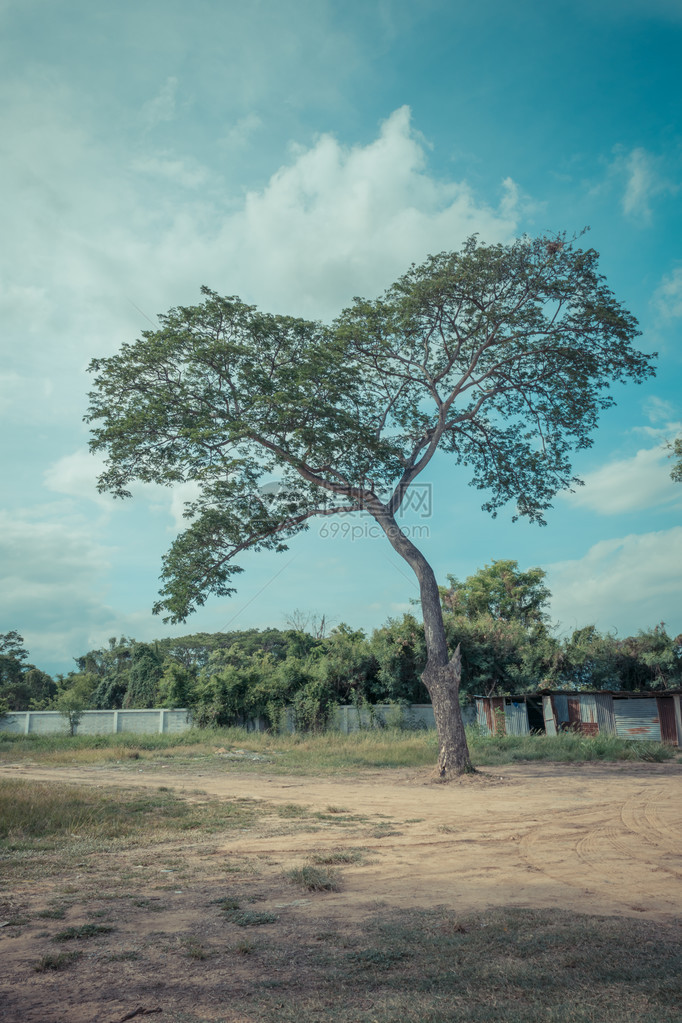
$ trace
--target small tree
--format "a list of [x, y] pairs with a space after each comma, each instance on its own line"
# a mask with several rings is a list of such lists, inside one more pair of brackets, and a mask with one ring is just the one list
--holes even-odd
[[[488, 492], [483, 508], [494, 514], [506, 502], [515, 501], [516, 513], [540, 523], [556, 492], [575, 483], [570, 458], [573, 449], [587, 447], [601, 410], [613, 403], [606, 390], [613, 381], [642, 380], [653, 372], [648, 357], [633, 348], [637, 322], [615, 299], [597, 271], [598, 254], [560, 236], [486, 247], [472, 237], [459, 252], [439, 254], [414, 267], [377, 301], [356, 300], [332, 326], [258, 312], [254, 307], [205, 289], [201, 305], [173, 309], [159, 318], [161, 325], [112, 357], [93, 360], [94, 387], [86, 420], [92, 424], [91, 449], [108, 453], [99, 488], [124, 498], [133, 479], [170, 485], [189, 480], [198, 483], [200, 496], [187, 507], [188, 528], [174, 541], [164, 559], [161, 598], [155, 607], [174, 622], [182, 621], [212, 593], [231, 595], [236, 556], [245, 550], [279, 550], [314, 517], [355, 514], [372, 515], [395, 550], [415, 572], [419, 583], [427, 651], [423, 680], [432, 700], [439, 739], [440, 776], [472, 770], [458, 700], [461, 659], [448, 653], [438, 586], [430, 563], [397, 523], [409, 490], [439, 449], [470, 470], [472, 484]], [[279, 489], [261, 486], [275, 472], [281, 481]]]
[[51, 706], [60, 712], [66, 722], [70, 736], [75, 734], [84, 710], [91, 706], [92, 695], [98, 681], [96, 676], [88, 672], [76, 673], [71, 672], [66, 676], [57, 676], [57, 685], [58, 691], [52, 702]]

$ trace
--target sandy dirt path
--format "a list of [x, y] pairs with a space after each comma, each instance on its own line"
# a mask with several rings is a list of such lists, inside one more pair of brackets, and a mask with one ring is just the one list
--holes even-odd
[[[339, 808], [377, 820], [377, 837], [362, 836], [362, 846], [371, 854], [369, 862], [345, 871], [343, 891], [325, 897], [326, 909], [360, 916], [379, 901], [395, 907], [446, 905], [462, 913], [498, 906], [569, 909], [584, 913], [637, 916], [667, 922], [680, 916], [682, 908], [682, 765], [660, 764], [532, 765], [485, 768], [476, 778], [449, 785], [432, 784], [424, 771], [383, 771], [351, 778], [266, 777], [254, 774], [221, 772], [183, 773], [175, 769], [88, 767], [46, 769], [29, 765], [1, 766], [0, 776], [104, 785], [167, 787], [189, 794], [200, 790], [221, 798], [246, 797], [277, 803], [297, 803], [316, 810]], [[302, 833], [264, 837], [234, 836], [215, 853], [259, 855], [274, 863], [305, 857], [310, 850], [359, 845], [358, 837], [322, 827], [313, 835]]]

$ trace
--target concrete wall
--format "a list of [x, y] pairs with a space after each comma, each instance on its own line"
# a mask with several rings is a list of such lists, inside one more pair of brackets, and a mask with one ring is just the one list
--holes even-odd
[[[191, 725], [187, 710], [150, 709], [146, 710], [96, 710], [84, 711], [75, 730], [76, 735], [93, 735], [118, 733], [153, 734], [176, 734], [187, 730]], [[66, 718], [57, 711], [28, 711], [24, 712], [9, 712], [4, 718], [0, 718], [0, 731], [16, 734], [68, 734], [69, 728]]]
[[[332, 723], [332, 727], [346, 734], [363, 729], [374, 727], [395, 727], [418, 730], [423, 729], [435, 729], [435, 720], [432, 706], [428, 704], [403, 706], [404, 705], [388, 704], [384, 705], [366, 705], [359, 708], [352, 705], [343, 705], [336, 708]], [[465, 724], [470, 724], [476, 721], [476, 712], [474, 706], [467, 706], [462, 709]]]
[[[184, 709], [149, 709], [145, 710], [96, 710], [84, 711], [75, 730], [76, 735], [94, 735], [119, 733], [148, 734], [178, 734], [192, 727], [190, 712]], [[351, 705], [336, 707], [330, 726], [343, 733], [376, 727], [399, 727], [409, 729], [435, 729], [433, 710], [430, 704], [405, 706], [389, 704], [357, 707]], [[24, 712], [10, 712], [0, 720], [0, 731], [15, 734], [69, 734], [68, 721], [57, 711], [28, 711]], [[282, 723], [283, 732], [295, 732], [292, 709], [288, 708]], [[249, 730], [264, 731], [267, 725], [264, 718], [243, 723]], [[463, 710], [465, 724], [473, 723], [476, 718], [475, 708], [467, 706]]]

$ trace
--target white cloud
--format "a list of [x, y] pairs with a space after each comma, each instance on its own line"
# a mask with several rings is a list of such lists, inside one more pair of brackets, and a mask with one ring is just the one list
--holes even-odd
[[670, 468], [665, 448], [658, 446], [653, 448], [639, 450], [633, 457], [613, 461], [593, 472], [582, 475], [585, 485], [574, 492], [561, 495], [569, 504], [590, 509], [604, 515], [611, 515], [651, 508], [681, 500], [680, 487], [670, 480]]
[[237, 120], [235, 124], [229, 128], [221, 142], [223, 145], [232, 150], [241, 150], [246, 148], [250, 143], [253, 137], [262, 126], [263, 123], [260, 117], [254, 113], [251, 113]]
[[590, 548], [584, 558], [558, 562], [547, 566], [547, 583], [553, 595], [551, 605], [553, 617], [565, 632], [592, 622], [603, 630], [617, 629], [622, 636], [662, 621], [666, 622], [673, 633], [682, 631], [682, 576], [678, 568], [682, 562], [682, 526], [668, 530], [601, 541]]
[[104, 604], [102, 597], [103, 580], [109, 568], [110, 552], [93, 539], [85, 521], [77, 519], [67, 520], [60, 517], [58, 508], [46, 506], [39, 509], [0, 513], [0, 619], [8, 629], [17, 628], [25, 638], [33, 661], [38, 664], [66, 662], [86, 644], [92, 628], [104, 628], [115, 619], [114, 613]]
[[104, 467], [104, 457], [92, 454], [86, 449], [81, 449], [71, 454], [64, 456], [48, 467], [44, 474], [44, 483], [49, 490], [73, 497], [89, 499], [104, 507], [111, 507], [111, 498], [97, 492], [97, 480]]
[[154, 156], [146, 156], [133, 161], [132, 169], [138, 172], [167, 180], [170, 184], [175, 184], [185, 188], [195, 189], [205, 184], [210, 176], [208, 170], [193, 159], [178, 159], [167, 153]]
[[[643, 408], [644, 412], [652, 423], [665, 423], [668, 430], [677, 412], [673, 403], [657, 396], [651, 396], [645, 400]], [[682, 426], [679, 423], [672, 426]]]
[[155, 96], [143, 104], [141, 110], [141, 116], [144, 123], [148, 128], [152, 128], [161, 123], [172, 121], [175, 117], [178, 80], [174, 77], [168, 77]]
[[269, 306], [314, 316], [331, 316], [355, 294], [377, 294], [413, 262], [432, 252], [455, 248], [470, 234], [478, 231], [486, 241], [508, 240], [517, 227], [515, 187], [509, 178], [504, 183], [504, 196], [499, 210], [480, 202], [466, 183], [440, 182], [428, 173], [423, 145], [411, 129], [409, 108], [401, 107], [383, 123], [378, 139], [365, 146], [345, 148], [331, 135], [323, 135], [311, 149], [294, 149], [292, 162], [276, 171], [264, 189], [247, 193], [244, 209], [227, 220], [216, 248], [224, 247], [221, 263], [230, 267], [243, 288]]
[[[50, 491], [74, 498], [89, 500], [110, 512], [123, 507], [122, 502], [116, 501], [108, 494], [100, 494], [97, 490], [97, 481], [105, 466], [105, 458], [99, 453], [92, 454], [84, 448], [60, 458], [47, 468], [43, 476], [44, 484]], [[199, 496], [200, 488], [196, 482], [191, 481], [170, 488], [148, 483], [135, 483], [129, 488], [134, 502], [145, 502], [153, 512], [160, 513], [168, 517], [168, 531], [172, 533], [187, 528], [188, 522], [184, 517], [185, 503], [195, 500]]]
[[622, 147], [617, 147], [615, 158], [610, 168], [611, 174], [624, 180], [625, 185], [622, 200], [623, 213], [630, 218], [646, 223], [650, 222], [652, 214], [652, 200], [661, 194], [674, 195], [679, 191], [679, 186], [665, 174], [662, 158], [639, 146], [626, 153]]
[[682, 318], [682, 267], [678, 267], [670, 274], [664, 277], [655, 292], [652, 301], [654, 307], [662, 319], [667, 321]]
[[[0, 109], [0, 133], [14, 142], [5, 170], [7, 185], [0, 198], [5, 246], [0, 254], [0, 271], [9, 305], [5, 337], [19, 358], [42, 366], [47, 377], [62, 373], [64, 388], [86, 389], [74, 373], [90, 356], [110, 353], [148, 324], [134, 314], [132, 302], [150, 317], [171, 305], [198, 300], [202, 282], [272, 310], [316, 317], [332, 317], [357, 294], [375, 295], [428, 253], [455, 248], [473, 231], [489, 242], [509, 240], [518, 229], [517, 188], [509, 178], [504, 180], [502, 201], [497, 209], [480, 200], [466, 182], [440, 181], [428, 171], [424, 144], [411, 127], [408, 107], [397, 110], [384, 122], [376, 140], [349, 148], [327, 134], [306, 149], [299, 146], [263, 187], [241, 196], [226, 193], [216, 173], [207, 189], [204, 167], [181, 153], [170, 156], [142, 150], [135, 159], [136, 174], [130, 175], [130, 161], [118, 152], [114, 139], [96, 139], [85, 130], [86, 118], [73, 116], [75, 97], [56, 89], [47, 94], [42, 84], [24, 88]], [[25, 329], [33, 319], [39, 327], [32, 342]], [[191, 190], [181, 204], [177, 199], [177, 184]]]
[[630, 153], [625, 162], [625, 169], [628, 176], [625, 192], [623, 198], [623, 209], [626, 215], [638, 216], [648, 220], [651, 214], [649, 199], [658, 189], [658, 184], [651, 156], [643, 148], [636, 148]]

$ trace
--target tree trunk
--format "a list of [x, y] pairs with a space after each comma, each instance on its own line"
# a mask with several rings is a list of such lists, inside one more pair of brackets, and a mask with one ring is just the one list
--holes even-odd
[[400, 529], [392, 515], [382, 505], [370, 509], [396, 551], [413, 569], [419, 582], [427, 652], [427, 663], [421, 678], [431, 697], [439, 743], [438, 772], [441, 779], [474, 772], [469, 753], [459, 701], [459, 689], [461, 677], [461, 659], [459, 646], [450, 660], [448, 653], [439, 590], [433, 570], [423, 555]]
[[444, 666], [436, 666], [429, 657], [422, 678], [431, 698], [439, 741], [438, 774], [444, 781], [450, 776], [474, 772], [470, 759], [459, 700], [459, 688], [461, 676], [461, 659], [459, 645], [452, 659]]

